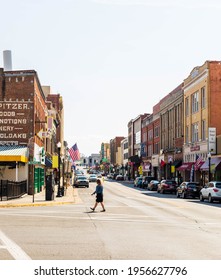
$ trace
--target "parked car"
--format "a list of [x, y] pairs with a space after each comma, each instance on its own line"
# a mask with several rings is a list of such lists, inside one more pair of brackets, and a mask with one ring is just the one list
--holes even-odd
[[158, 193], [162, 193], [162, 194], [167, 192], [168, 193], [176, 193], [177, 184], [175, 180], [165, 179], [161, 181], [158, 185], [157, 191]]
[[155, 180], [151, 180], [148, 185], [147, 189], [151, 191], [156, 191], [158, 187], [159, 181]]
[[76, 182], [77, 178], [80, 176], [82, 176], [82, 174], [75, 174], [74, 177], [74, 182]]
[[108, 175], [107, 173], [107, 178], [110, 179], [112, 179], [113, 175], [113, 173], [109, 173]]
[[138, 187], [141, 188], [142, 187], [143, 177], [137, 177], [134, 181], [134, 187]]
[[176, 192], [177, 197], [187, 198], [188, 197], [192, 197], [194, 198], [199, 197], [201, 188], [199, 182], [183, 182], [177, 187]]
[[156, 179], [152, 176], [145, 176], [143, 177], [142, 186], [144, 189], [148, 187], [148, 183], [149, 185], [150, 181]]
[[120, 175], [118, 173], [114, 173], [113, 175], [113, 179], [116, 179], [117, 175]]
[[77, 176], [75, 183], [74, 181], [74, 186], [77, 187], [84, 186], [88, 188], [89, 186], [89, 181], [86, 176]]
[[124, 180], [124, 176], [119, 174], [119, 175], [116, 176], [116, 180], [119, 181], [123, 181]]
[[89, 182], [96, 182], [97, 180], [97, 175], [95, 174], [90, 174], [89, 179], [88, 177]]
[[205, 186], [201, 189], [200, 194], [200, 201], [204, 201], [204, 199], [209, 199], [207, 200], [211, 203], [216, 200], [221, 201], [221, 181], [211, 181]]
[[82, 171], [78, 169], [76, 170], [75, 170], [74, 174], [76, 175], [74, 176], [81, 175], [82, 175]]

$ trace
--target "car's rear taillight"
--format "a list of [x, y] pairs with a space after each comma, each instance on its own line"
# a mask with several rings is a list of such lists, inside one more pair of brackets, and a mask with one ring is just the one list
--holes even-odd
[[219, 189], [214, 188], [213, 191], [215, 192], [219, 192]]

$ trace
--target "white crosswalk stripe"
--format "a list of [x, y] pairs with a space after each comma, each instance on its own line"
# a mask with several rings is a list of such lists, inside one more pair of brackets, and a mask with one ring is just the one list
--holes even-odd
[[0, 249], [7, 249], [11, 255], [12, 255], [15, 260], [31, 260], [31, 259], [17, 244], [10, 239], [1, 231], [0, 232], [0, 240], [3, 245], [1, 247], [0, 245]]

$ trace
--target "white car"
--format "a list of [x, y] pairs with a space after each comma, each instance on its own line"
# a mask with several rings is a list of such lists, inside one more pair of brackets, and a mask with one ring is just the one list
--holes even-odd
[[211, 181], [205, 186], [201, 189], [200, 194], [200, 201], [204, 201], [204, 199], [209, 199], [207, 200], [211, 203], [215, 200], [221, 201], [221, 181]]
[[95, 174], [91, 174], [88, 179], [89, 179], [89, 182], [96, 182], [97, 180], [97, 175]]

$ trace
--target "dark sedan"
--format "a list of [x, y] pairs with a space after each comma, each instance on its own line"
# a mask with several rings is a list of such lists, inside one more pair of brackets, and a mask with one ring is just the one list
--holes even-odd
[[177, 189], [176, 193], [177, 197], [185, 198], [190, 197], [194, 197], [192, 198], [198, 197], [200, 196], [200, 192], [201, 188], [198, 182], [182, 182], [180, 186], [177, 187]]
[[89, 182], [86, 176], [78, 176], [74, 184], [74, 185], [76, 188], [82, 186], [84, 186], [88, 188], [89, 186]]

